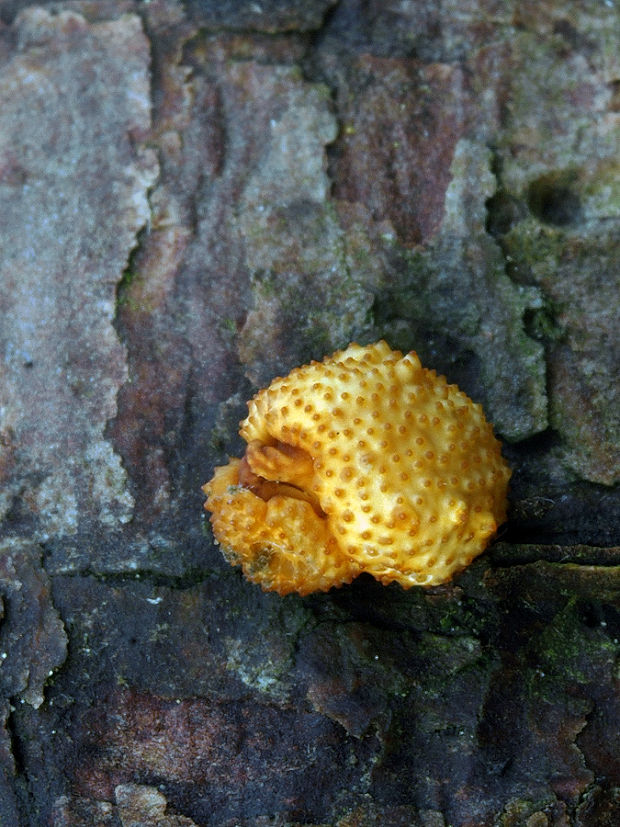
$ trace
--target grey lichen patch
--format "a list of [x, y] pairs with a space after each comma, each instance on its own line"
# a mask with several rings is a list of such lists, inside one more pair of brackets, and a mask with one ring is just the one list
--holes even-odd
[[269, 695], [281, 695], [281, 676], [286, 673], [286, 665], [280, 661], [269, 658], [248, 664], [246, 648], [243, 642], [233, 638], [225, 640], [227, 652], [227, 668], [235, 672], [242, 682], [247, 686]]
[[[363, 274], [352, 272], [347, 261], [346, 236], [333, 211], [325, 205], [306, 201], [264, 213], [256, 219], [262, 230], [257, 241], [247, 245], [248, 254], [259, 267], [255, 267], [252, 282], [254, 307], [249, 313], [240, 338], [239, 351], [250, 378], [258, 384], [267, 382], [275, 375], [311, 358], [320, 358], [339, 347], [344, 346], [363, 331], [373, 299], [371, 293], [364, 285]], [[281, 362], [283, 353], [287, 363]]]
[[131, 520], [133, 512], [133, 498], [127, 488], [127, 476], [119, 457], [113, 450], [111, 444], [104, 440], [92, 441], [85, 452], [85, 459], [91, 480], [90, 490], [94, 501], [99, 506], [98, 519], [101, 524], [108, 528], [114, 528]]
[[111, 21], [91, 24], [77, 12], [27, 8], [14, 21], [19, 48], [4, 65], [0, 83], [0, 125], [2, 158], [8, 158], [9, 172], [0, 185], [0, 210], [5, 217], [0, 228], [2, 302], [0, 320], [5, 348], [4, 373], [0, 388], [0, 430], [10, 430], [20, 448], [20, 466], [10, 484], [22, 491], [21, 506], [37, 517], [40, 537], [73, 534], [82, 516], [108, 527], [130, 520], [133, 503], [119, 458], [104, 437], [106, 425], [116, 412], [116, 396], [127, 376], [126, 355], [114, 328], [115, 292], [140, 228], [149, 221], [148, 191], [158, 173], [157, 156], [139, 143], [150, 128], [149, 47], [138, 16], [126, 15]]
[[54, 536], [59, 537], [74, 535], [78, 531], [79, 519], [79, 510], [77, 493], [75, 489], [75, 475], [69, 473], [67, 468], [61, 468], [54, 471], [45, 478], [41, 484], [26, 494], [26, 500], [33, 499], [32, 507], [38, 510], [41, 520], [40, 540], [45, 541]]
[[[542, 346], [527, 335], [523, 325], [526, 311], [541, 307], [542, 295], [534, 288], [514, 284], [507, 275], [505, 262], [499, 247], [486, 233], [486, 202], [495, 193], [497, 182], [491, 171], [491, 152], [478, 143], [462, 139], [457, 146], [452, 166], [453, 178], [446, 195], [446, 213], [442, 234], [449, 239], [453, 234], [462, 240], [462, 273], [453, 293], [477, 315], [475, 330], [460, 325], [465, 343], [479, 356], [490, 417], [499, 431], [508, 439], [521, 440], [544, 430], [547, 425], [547, 409], [545, 365]], [[454, 316], [454, 306], [449, 315]]]
[[615, 374], [620, 357], [617, 344], [617, 282], [616, 269], [618, 242], [605, 220], [588, 228], [551, 226], [533, 215], [516, 224], [501, 240], [518, 278], [538, 285], [545, 295], [545, 303], [553, 308], [554, 334], [548, 341], [550, 421], [562, 439], [561, 451], [565, 463], [579, 476], [591, 481], [611, 485], [618, 479], [620, 434], [620, 399], [617, 383], [609, 380]]
[[[323, 147], [335, 139], [337, 132], [336, 121], [329, 108], [329, 97], [325, 86], [304, 82], [297, 68], [278, 66], [260, 68], [260, 78], [247, 78], [248, 82], [262, 81], [261, 95], [272, 99], [272, 112], [260, 160], [246, 183], [241, 200], [242, 213], [248, 209], [260, 211], [271, 206], [287, 204], [307, 200], [321, 203], [328, 194], [327, 160]], [[242, 64], [238, 64], [230, 74], [240, 82], [244, 82], [247, 70]]]
[[311, 356], [317, 358], [345, 343], [362, 328], [373, 297], [349, 268], [346, 258], [346, 237], [333, 205], [328, 202], [329, 183], [325, 147], [336, 138], [337, 129], [324, 86], [306, 83], [291, 69], [276, 66], [269, 71], [262, 70], [262, 94], [273, 98], [273, 117], [269, 123], [268, 140], [242, 194], [239, 227], [244, 246], [246, 264], [251, 275], [252, 305], [240, 335], [239, 353], [249, 378], [258, 385]]
[[617, 158], [617, 118], [613, 110], [613, 90], [611, 82], [620, 70], [617, 52], [608, 52], [602, 62], [603, 51], [593, 48], [597, 40], [602, 44], [614, 28], [614, 9], [603, 4], [597, 12], [595, 21], [585, 8], [575, 10], [574, 31], [589, 44], [586, 51], [572, 43], [563, 53], [563, 58], [558, 61], [558, 48], [564, 50], [565, 45], [560, 38], [540, 37], [536, 32], [521, 31], [515, 36], [511, 45], [511, 70], [507, 91], [506, 123], [500, 143], [503, 161], [503, 177], [509, 189], [517, 192], [525, 188], [531, 179], [576, 166], [595, 167], [601, 160]]
[[39, 541], [72, 536], [79, 531], [80, 511], [84, 504], [84, 496], [87, 492], [89, 505], [95, 510], [94, 516], [101, 526], [108, 529], [115, 529], [132, 520], [134, 501], [127, 487], [127, 476], [118, 456], [108, 441], [101, 439], [89, 443], [84, 451], [83, 464], [71, 461], [54, 469], [37, 485], [24, 491], [21, 496], [24, 506], [39, 514], [39, 526], [35, 536]]

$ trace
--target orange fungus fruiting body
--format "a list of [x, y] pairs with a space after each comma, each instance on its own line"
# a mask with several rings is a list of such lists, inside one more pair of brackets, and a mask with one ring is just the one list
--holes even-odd
[[204, 486], [214, 534], [229, 562], [241, 565], [247, 578], [268, 590], [306, 594], [346, 583], [366, 571], [385, 584], [395, 581], [406, 587], [444, 583], [481, 553], [506, 515], [506, 496], [510, 471], [481, 408], [443, 377], [422, 367], [415, 352], [404, 356], [382, 341], [365, 347], [354, 344], [324, 360], [294, 369], [286, 378], [277, 378], [249, 402], [249, 413], [239, 432], [248, 445], [244, 456], [216, 469], [213, 479]]

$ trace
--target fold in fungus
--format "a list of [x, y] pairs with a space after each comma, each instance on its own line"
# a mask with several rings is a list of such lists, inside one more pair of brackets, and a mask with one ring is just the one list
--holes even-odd
[[286, 378], [277, 378], [248, 403], [249, 413], [239, 432], [248, 445], [244, 456], [216, 469], [212, 480], [203, 487], [215, 536], [230, 564], [240, 565], [248, 579], [283, 595], [294, 591], [303, 595], [347, 583], [364, 571], [386, 584], [395, 581], [406, 587], [444, 583], [482, 552], [506, 516], [506, 496], [510, 471], [481, 408], [443, 377], [422, 367], [415, 352], [404, 356], [382, 341], [365, 347], [355, 344], [323, 360], [294, 369]]

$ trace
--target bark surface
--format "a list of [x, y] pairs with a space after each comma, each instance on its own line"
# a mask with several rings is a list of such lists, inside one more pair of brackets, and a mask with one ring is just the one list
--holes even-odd
[[[35, 3], [3, 0], [0, 11], [0, 825], [207, 827], [600, 826], [619, 824], [620, 454], [618, 259], [620, 250], [618, 9], [612, 4], [566, 0], [405, 2], [370, 0], [185, 0]], [[203, 514], [200, 487], [229, 454], [242, 454], [237, 428], [252, 394], [276, 376], [347, 345], [381, 339], [420, 358], [485, 406], [513, 469], [509, 520], [491, 548], [448, 586], [407, 591], [362, 577], [341, 589], [304, 598], [261, 593], [223, 560]]]

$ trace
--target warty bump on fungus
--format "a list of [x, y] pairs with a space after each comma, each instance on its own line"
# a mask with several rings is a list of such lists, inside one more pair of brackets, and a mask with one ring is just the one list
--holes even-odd
[[322, 360], [294, 369], [286, 378], [277, 378], [248, 403], [249, 413], [239, 430], [247, 445], [244, 457], [216, 468], [212, 480], [203, 486], [215, 537], [229, 563], [240, 566], [248, 579], [282, 595], [295, 591], [302, 595], [351, 582], [359, 574], [366, 571], [384, 584], [395, 581], [405, 588], [443, 584], [481, 553], [506, 517], [506, 497], [510, 472], [482, 408], [442, 376], [422, 367], [416, 354], [392, 351], [384, 340], [368, 346], [353, 345]]

